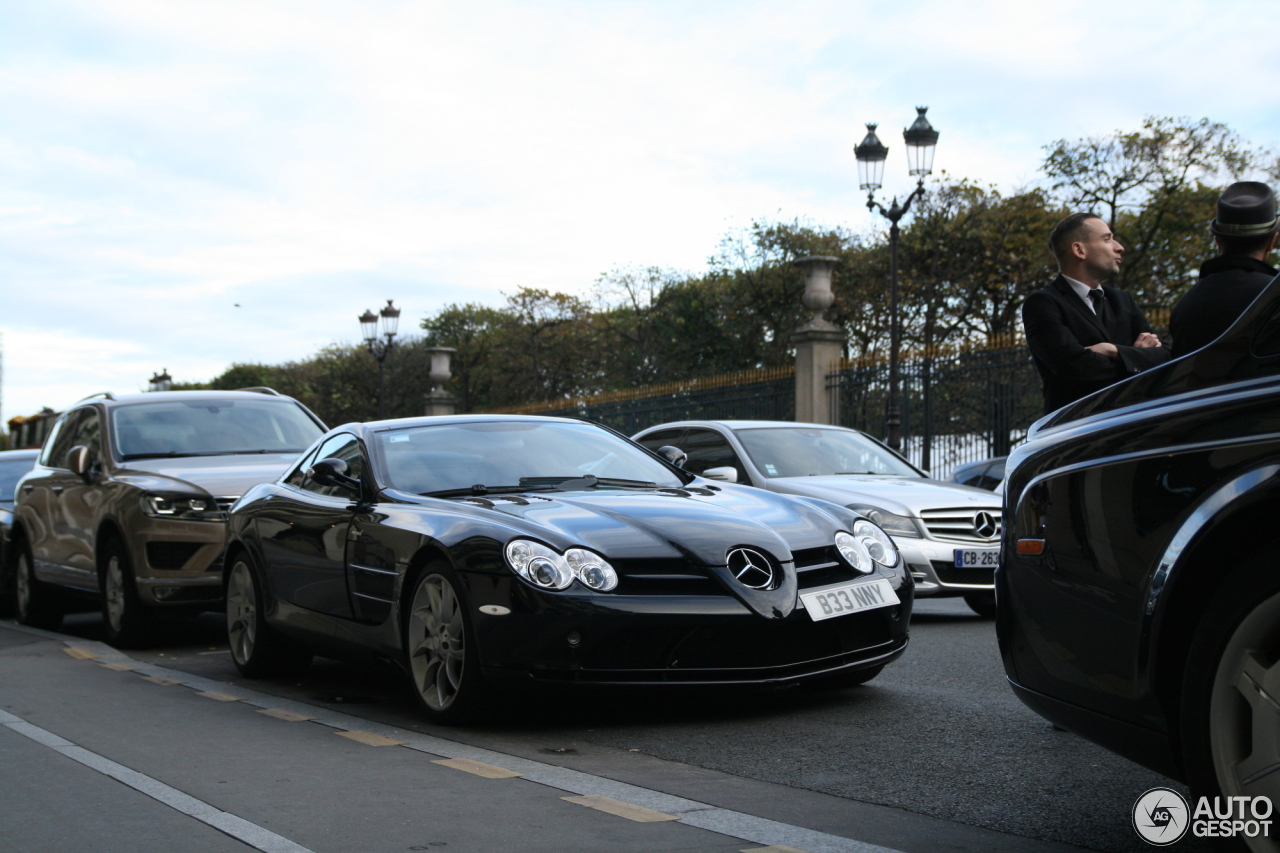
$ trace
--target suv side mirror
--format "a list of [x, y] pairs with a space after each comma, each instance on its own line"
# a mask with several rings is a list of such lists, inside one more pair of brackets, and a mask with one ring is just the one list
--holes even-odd
[[89, 472], [90, 452], [87, 446], [79, 445], [70, 449], [66, 454], [64, 458], [64, 466], [78, 476], [85, 478]]
[[315, 482], [323, 486], [332, 487], [338, 487], [358, 494], [360, 487], [359, 481], [347, 475], [348, 467], [347, 462], [337, 458], [326, 458], [315, 463], [308, 469], [307, 476]]
[[724, 466], [710, 468], [703, 471], [701, 476], [707, 479], [735, 483], [738, 481], [737, 472], [736, 468], [732, 466]]
[[685, 452], [674, 446], [669, 445], [665, 445], [657, 449], [658, 454], [677, 467], [683, 468], [688, 457]]

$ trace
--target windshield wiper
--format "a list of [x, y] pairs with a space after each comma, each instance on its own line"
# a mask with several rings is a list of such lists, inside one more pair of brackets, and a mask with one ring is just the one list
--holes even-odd
[[549, 487], [528, 486], [524, 485], [513, 486], [490, 486], [483, 484], [477, 484], [469, 487], [417, 493], [422, 496], [445, 498], [446, 497], [469, 496], [483, 496], [487, 494], [505, 494], [535, 491], [548, 491]]
[[158, 458], [177, 458], [200, 457], [231, 455], [256, 455], [272, 453], [300, 453], [301, 449], [283, 449], [279, 450], [258, 449], [254, 450], [223, 450], [192, 452], [169, 451], [165, 452], [125, 454], [120, 457], [121, 461]]
[[556, 486], [557, 490], [566, 491], [599, 486], [629, 488], [658, 488], [655, 482], [614, 478], [599, 478], [589, 474], [580, 477], [566, 476], [532, 477], [520, 477], [521, 484]]

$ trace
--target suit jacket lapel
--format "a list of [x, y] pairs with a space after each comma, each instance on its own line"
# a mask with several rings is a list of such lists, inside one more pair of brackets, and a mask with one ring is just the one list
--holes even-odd
[[[1059, 275], [1053, 283], [1053, 287], [1057, 290], [1068, 303], [1099, 331], [1103, 334], [1105, 340], [1111, 341], [1111, 336], [1108, 329], [1090, 307], [1086, 305], [1063, 276]], [[1107, 300], [1108, 315], [1115, 313], [1111, 302]]]

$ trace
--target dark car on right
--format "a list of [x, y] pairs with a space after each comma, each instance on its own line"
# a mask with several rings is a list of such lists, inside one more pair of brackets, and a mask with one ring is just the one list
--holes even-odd
[[997, 572], [998, 634], [1007, 674], [1015, 692], [1043, 717], [1151, 768], [1188, 783], [1196, 796], [1257, 796], [1280, 803], [1280, 414], [1280, 283], [1278, 277], [1222, 337], [1203, 349], [1143, 373], [1041, 419], [1008, 460], [1001, 563]]

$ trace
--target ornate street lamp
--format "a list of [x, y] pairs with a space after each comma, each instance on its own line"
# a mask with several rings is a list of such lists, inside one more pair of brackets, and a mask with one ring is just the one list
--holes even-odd
[[153, 392], [162, 392], [171, 390], [172, 384], [172, 378], [168, 373], [166, 367], [161, 373], [153, 375], [149, 381], [148, 387], [148, 391]]
[[925, 177], [931, 173], [934, 151], [939, 135], [926, 118], [927, 107], [916, 107], [918, 114], [914, 122], [903, 133], [909, 164], [909, 175], [918, 177], [917, 186], [900, 206], [895, 196], [887, 211], [873, 196], [882, 185], [883, 170], [889, 149], [881, 143], [875, 132], [878, 124], [867, 123], [868, 134], [854, 150], [858, 165], [860, 189], [868, 191], [867, 207], [890, 220], [891, 265], [890, 274], [891, 305], [889, 398], [886, 413], [887, 444], [896, 451], [901, 450], [901, 416], [899, 378], [900, 337], [899, 320], [898, 257], [899, 221], [908, 211], [912, 203], [923, 191]]
[[[363, 339], [369, 352], [377, 360], [379, 368], [379, 383], [378, 406], [379, 419], [385, 419], [385, 385], [384, 362], [394, 347], [394, 338], [396, 334], [401, 311], [393, 306], [393, 300], [389, 300], [376, 316], [371, 310], [366, 310], [358, 319], [361, 325]], [[381, 326], [381, 337], [378, 333]]]

